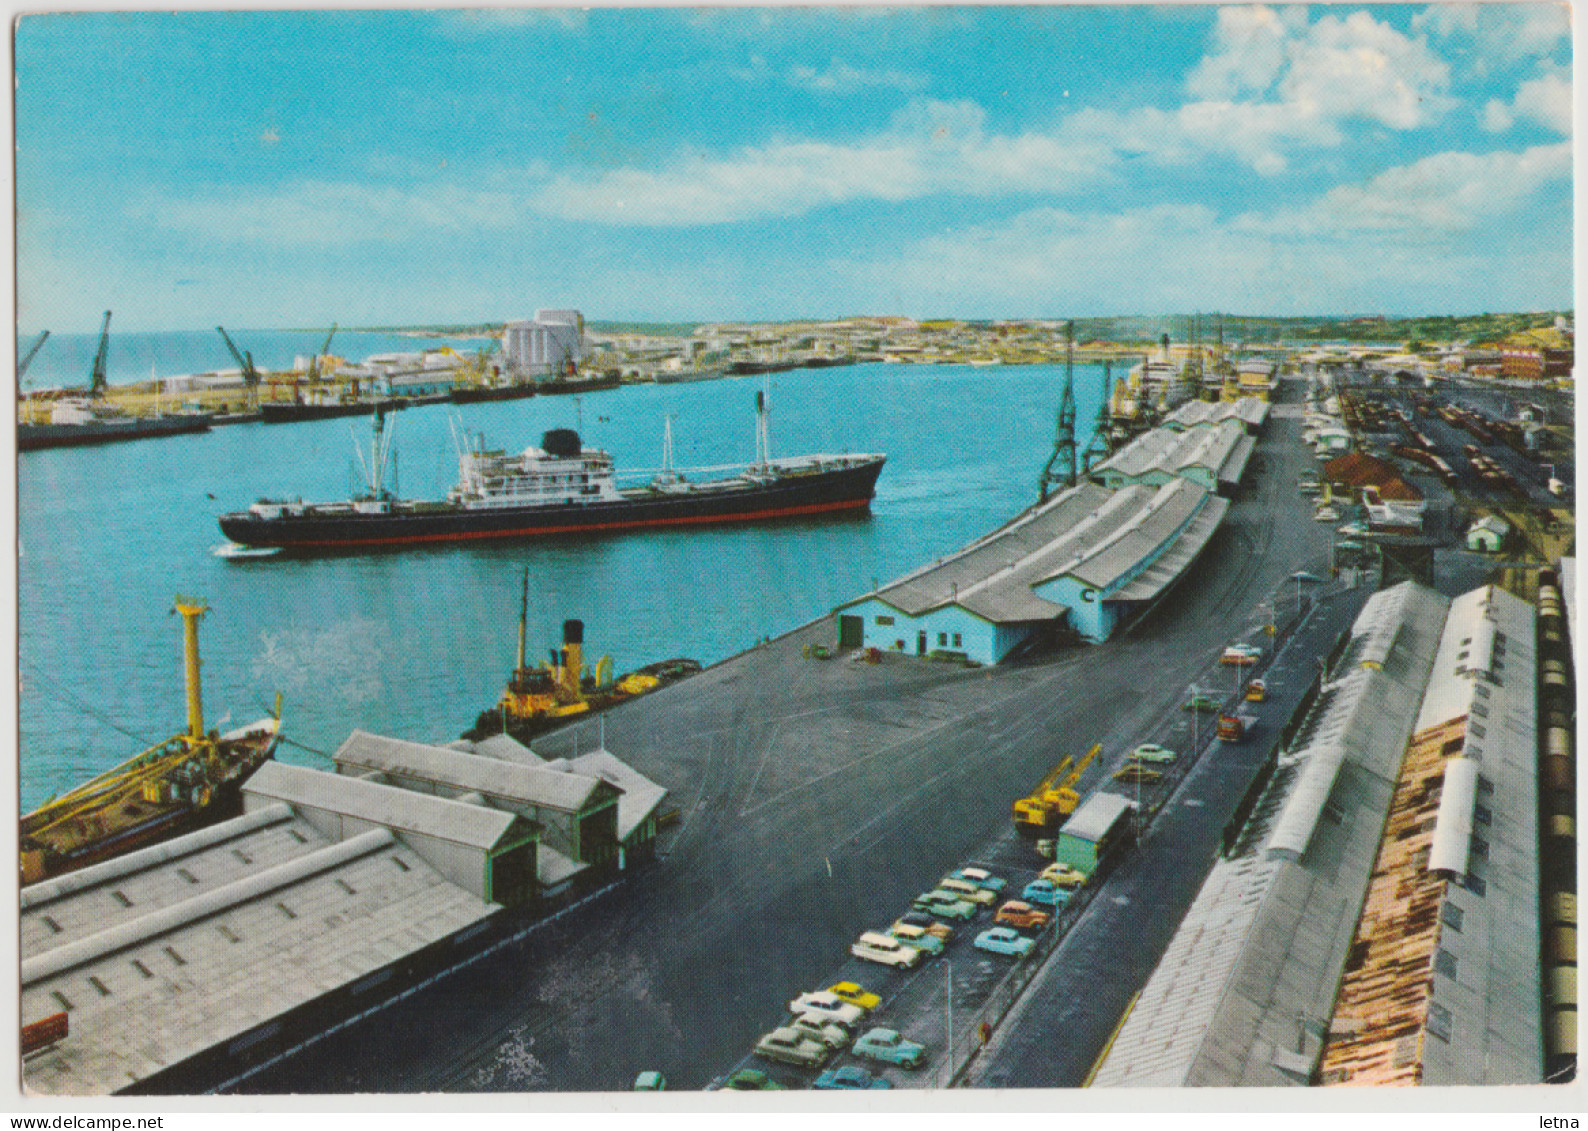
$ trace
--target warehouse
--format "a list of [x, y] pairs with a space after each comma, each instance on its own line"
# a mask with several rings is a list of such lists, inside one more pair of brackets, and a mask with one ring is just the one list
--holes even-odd
[[1094, 1087], [1258, 1086], [1309, 1084], [1333, 1007], [1335, 985], [1347, 960], [1351, 931], [1373, 867], [1400, 757], [1413, 730], [1442, 629], [1448, 599], [1409, 582], [1373, 596], [1355, 622], [1350, 641], [1230, 851], [1213, 868], [1099, 1067]]
[[1486, 586], [1453, 601], [1397, 788], [1318, 1069], [1324, 1085], [1493, 1085], [1538, 1083], [1542, 1078], [1537, 779], [1536, 775], [1535, 620], [1531, 606], [1505, 591]]
[[[320, 800], [311, 814], [261, 792], [249, 794], [244, 816], [24, 889], [21, 895], [21, 1014], [24, 1025], [64, 1012], [68, 1035], [23, 1060], [23, 1083], [32, 1092], [59, 1095], [100, 1095], [129, 1090], [158, 1092], [203, 1086], [351, 1011], [381, 983], [408, 980], [454, 961], [452, 949], [502, 909], [478, 893], [492, 888], [485, 862], [533, 840], [534, 830], [519, 818], [369, 783], [347, 781], [362, 794], [359, 815], [333, 815], [334, 796]], [[368, 820], [380, 804], [411, 830], [395, 831]], [[348, 792], [329, 774], [305, 770], [329, 796]]]
[[1177, 431], [1161, 428], [1146, 432], [1088, 471], [1088, 476], [1102, 485], [1115, 488], [1133, 484], [1161, 486], [1179, 477], [1189, 480], [1206, 491], [1216, 491], [1227, 496], [1233, 494], [1243, 475], [1256, 443], [1238, 419], [1228, 419], [1214, 425]]
[[1239, 420], [1249, 434], [1258, 435], [1265, 427], [1271, 412], [1271, 407], [1267, 402], [1254, 396], [1244, 396], [1231, 401], [1212, 402], [1200, 400], [1192, 400], [1179, 405], [1163, 419], [1160, 427], [1178, 432], [1201, 427], [1215, 427], [1231, 420]]
[[1178, 479], [1159, 487], [1132, 485], [1115, 490], [1087, 482], [1070, 488], [953, 555], [838, 609], [840, 644], [927, 655], [937, 652], [956, 654], [984, 664], [997, 663], [1037, 631], [1063, 625], [1089, 641], [1105, 641], [1121, 620], [1155, 601], [1172, 585], [1207, 544], [1229, 505], [1186, 479]]
[[1375, 595], [1358, 619], [1349, 643], [1231, 850], [1216, 864], [1096, 1074], [1097, 1086], [1377, 1084], [1487, 1084], [1537, 1082], [1542, 1075], [1532, 612], [1525, 602], [1490, 588], [1451, 601], [1409, 582]]

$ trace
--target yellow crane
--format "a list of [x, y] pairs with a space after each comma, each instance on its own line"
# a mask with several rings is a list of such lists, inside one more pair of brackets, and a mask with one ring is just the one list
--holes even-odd
[[1099, 743], [1091, 747], [1078, 763], [1069, 755], [1050, 771], [1027, 796], [1014, 802], [1012, 806], [1012, 815], [1018, 831], [1037, 835], [1051, 831], [1078, 806], [1080, 799], [1076, 786], [1081, 776], [1103, 749]]

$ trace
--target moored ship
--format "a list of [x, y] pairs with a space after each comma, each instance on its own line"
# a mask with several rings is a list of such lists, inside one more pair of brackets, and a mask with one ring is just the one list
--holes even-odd
[[757, 460], [733, 473], [695, 481], [671, 468], [670, 443], [663, 471], [641, 487], [619, 488], [609, 453], [584, 447], [578, 433], [568, 428], [546, 431], [540, 445], [516, 453], [487, 449], [478, 435], [465, 435], [459, 446], [459, 481], [442, 501], [401, 500], [381, 482], [388, 446], [381, 410], [373, 413], [374, 437], [368, 491], [347, 501], [324, 503], [266, 499], [218, 518], [222, 532], [234, 543], [248, 547], [305, 551], [508, 538], [771, 520], [868, 509], [886, 456], [879, 454], [826, 454], [773, 458], [769, 455], [764, 395], [757, 393]]
[[200, 602], [178, 596], [174, 610], [183, 616], [189, 729], [146, 750], [20, 818], [20, 868], [24, 886], [175, 837], [240, 813], [240, 784], [273, 755], [279, 738], [279, 700], [275, 714], [224, 734], [204, 729], [197, 645], [197, 621], [208, 609]]
[[197, 433], [209, 430], [213, 421], [212, 414], [183, 412], [138, 416], [79, 398], [60, 401], [53, 406], [49, 423], [17, 422], [17, 444], [19, 452], [60, 447], [93, 445], [138, 439]]
[[583, 623], [577, 619], [564, 621], [562, 648], [550, 649], [550, 662], [530, 668], [526, 654], [529, 572], [525, 567], [518, 633], [517, 663], [499, 702], [479, 715], [474, 726], [462, 736], [473, 741], [504, 733], [524, 743], [563, 724], [593, 715], [702, 671], [702, 665], [693, 659], [676, 658], [653, 663], [615, 679], [611, 677], [612, 660], [604, 655], [591, 672], [583, 666]]

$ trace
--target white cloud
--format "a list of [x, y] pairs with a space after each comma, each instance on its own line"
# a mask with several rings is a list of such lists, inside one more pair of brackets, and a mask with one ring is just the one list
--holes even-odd
[[815, 208], [857, 200], [903, 201], [941, 192], [981, 195], [1013, 191], [1069, 190], [1103, 175], [1109, 158], [1101, 146], [1068, 144], [1044, 134], [986, 135], [984, 111], [971, 102], [915, 101], [901, 110], [884, 133], [854, 143], [778, 142], [717, 157], [689, 154], [661, 170], [624, 169], [589, 177], [560, 176], [530, 194], [529, 204], [537, 211], [564, 219], [623, 224], [691, 225], [794, 216]]
[[806, 66], [792, 67], [788, 73], [788, 81], [793, 85], [820, 93], [835, 94], [852, 94], [868, 88], [879, 88], [910, 92], [924, 89], [928, 84], [927, 77], [918, 73], [895, 70], [878, 70], [853, 67], [835, 58], [823, 69]]
[[1343, 18], [1325, 14], [1292, 49], [1289, 70], [1279, 87], [1284, 100], [1326, 117], [1362, 117], [1402, 130], [1418, 128], [1439, 116], [1453, 104], [1445, 94], [1450, 78], [1449, 65], [1433, 55], [1421, 39], [1409, 39], [1361, 10]]
[[1573, 94], [1571, 78], [1558, 73], [1547, 73], [1521, 84], [1514, 106], [1518, 116], [1533, 119], [1568, 137], [1572, 131]]
[[[1048, 296], [1066, 312], [1120, 312], [1202, 308], [1281, 313], [1384, 309], [1384, 295], [1393, 295], [1401, 310], [1541, 309], [1570, 302], [1572, 273], [1570, 240], [1539, 216], [1569, 224], [1570, 151], [1563, 143], [1514, 153], [1446, 153], [1386, 172], [1359, 186], [1335, 188], [1296, 208], [1250, 212], [1227, 220], [1202, 205], [1158, 205], [1115, 213], [1037, 207], [1003, 220], [928, 238], [897, 252], [833, 265], [832, 272], [878, 290], [916, 287], [903, 295], [914, 309], [1030, 309], [1033, 296]], [[1539, 210], [1540, 192], [1561, 189], [1561, 198]]]
[[1549, 55], [1557, 48], [1568, 43], [1570, 38], [1570, 4], [1529, 0], [1521, 3], [1461, 3], [1432, 5], [1413, 18], [1413, 27], [1439, 40], [1453, 41], [1478, 53], [1481, 72], [1488, 62], [1510, 62]]
[[1219, 8], [1213, 36], [1213, 47], [1192, 72], [1186, 83], [1187, 91], [1197, 97], [1218, 101], [1244, 94], [1260, 94], [1268, 91], [1286, 63], [1288, 41], [1299, 23], [1304, 28], [1306, 18], [1305, 9], [1290, 7], [1278, 10], [1260, 5]]
[[1446, 152], [1386, 171], [1360, 185], [1337, 185], [1304, 207], [1281, 209], [1263, 216], [1245, 215], [1231, 221], [1234, 228], [1278, 238], [1307, 237], [1328, 238], [1356, 233], [1397, 233], [1406, 240], [1434, 232], [1466, 232], [1519, 209], [1522, 204], [1546, 186], [1569, 184], [1572, 170], [1571, 146], [1567, 142], [1515, 152], [1503, 151], [1485, 154]]

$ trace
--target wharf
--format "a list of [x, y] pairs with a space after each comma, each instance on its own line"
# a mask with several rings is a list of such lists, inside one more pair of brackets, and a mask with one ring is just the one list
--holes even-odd
[[1010, 803], [1063, 757], [1101, 741], [1106, 753], [1080, 785], [1092, 789], [1121, 754], [1178, 707], [1188, 684], [1209, 666], [1225, 643], [1249, 633], [1271, 613], [1261, 608], [1295, 570], [1326, 572], [1329, 539], [1294, 486], [1298, 471], [1312, 463], [1295, 414], [1277, 414], [1257, 448], [1253, 484], [1238, 495], [1201, 560], [1148, 618], [1102, 645], [1061, 647], [1024, 661], [977, 669], [891, 654], [878, 664], [802, 658], [805, 646], [835, 641], [835, 623], [827, 617], [684, 681], [535, 742], [536, 752], [549, 758], [593, 747], [600, 726], [606, 748], [667, 789], [680, 806], [659, 866], [632, 874], [615, 892], [531, 936], [491, 962], [478, 964], [234, 1086], [244, 1092], [626, 1090], [640, 1070], [660, 1070], [675, 1088], [700, 1088], [739, 1061], [797, 993], [827, 985], [858, 933], [888, 923], [937, 878], [1008, 835]]

